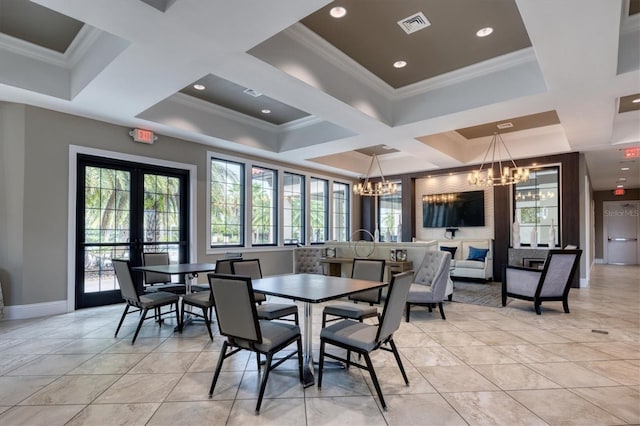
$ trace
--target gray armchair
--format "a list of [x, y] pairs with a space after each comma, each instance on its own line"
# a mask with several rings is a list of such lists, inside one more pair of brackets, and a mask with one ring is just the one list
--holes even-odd
[[569, 291], [583, 250], [577, 250], [550, 250], [548, 254], [542, 270], [536, 270], [514, 266], [505, 266], [502, 284], [502, 306], [506, 306], [508, 297], [533, 301], [536, 313], [540, 316], [542, 301], [563, 301], [564, 313], [569, 313], [568, 298]]
[[449, 278], [449, 274], [451, 259], [451, 253], [446, 251], [432, 251], [430, 250], [426, 252], [420, 267], [416, 270], [406, 303], [406, 322], [410, 321], [410, 309], [411, 305], [426, 306], [431, 310], [437, 303], [439, 308], [442, 319], [447, 320], [443, 308], [443, 302], [446, 296], [447, 285]]

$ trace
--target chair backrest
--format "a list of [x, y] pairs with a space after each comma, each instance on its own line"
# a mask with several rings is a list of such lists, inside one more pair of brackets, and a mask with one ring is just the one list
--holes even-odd
[[563, 295], [568, 292], [577, 269], [582, 250], [564, 250], [549, 250], [536, 294], [540, 297], [555, 297]]
[[[363, 259], [357, 258], [353, 260], [352, 278], [382, 282], [384, 278], [385, 263], [385, 259]], [[380, 303], [382, 288], [369, 290], [350, 295], [348, 299], [352, 300], [379, 304]]]
[[431, 285], [434, 298], [439, 297], [440, 288], [442, 287], [442, 299], [446, 290], [446, 285], [449, 278], [450, 271], [451, 253], [446, 251], [427, 250], [420, 266], [413, 278], [413, 282], [417, 284], [427, 285]]
[[[252, 342], [262, 343], [262, 339], [251, 281], [250, 277], [214, 273], [216, 274], [207, 274], [212, 294], [215, 301], [215, 308], [217, 321], [221, 335], [235, 339], [235, 343], [243, 347], [250, 347]], [[243, 345], [243, 341], [248, 343]]]
[[237, 275], [248, 276], [253, 279], [257, 279], [262, 278], [262, 274], [259, 259], [232, 259], [231, 262], [231, 268], [232, 274]]
[[216, 273], [219, 274], [232, 274], [231, 263], [231, 259], [218, 259], [216, 262]]
[[294, 273], [310, 273], [324, 275], [324, 267], [320, 260], [324, 257], [324, 247], [306, 247], [296, 247], [293, 251]]
[[112, 263], [122, 296], [126, 301], [135, 305], [139, 304], [139, 297], [134, 284], [128, 260], [118, 259], [112, 259]]
[[[169, 265], [169, 257], [168, 253], [164, 252], [144, 252], [142, 255], [143, 265], [147, 266], [162, 265]], [[167, 283], [171, 282], [171, 275], [161, 273], [144, 271], [144, 277], [145, 283], [149, 285], [157, 283]]]
[[413, 275], [413, 271], [406, 271], [394, 276], [391, 281], [388, 292], [376, 338], [377, 342], [382, 343], [398, 329], [402, 320], [403, 312], [407, 299], [408, 294], [412, 283]]

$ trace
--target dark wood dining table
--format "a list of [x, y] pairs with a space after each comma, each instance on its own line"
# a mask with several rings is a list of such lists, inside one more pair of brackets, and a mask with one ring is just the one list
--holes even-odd
[[305, 387], [312, 386], [315, 382], [312, 349], [312, 305], [344, 297], [361, 291], [384, 287], [388, 283], [349, 278], [311, 274], [286, 274], [252, 280], [253, 290], [268, 295], [281, 297], [303, 302], [304, 308], [303, 349], [304, 364], [303, 369], [303, 383]]

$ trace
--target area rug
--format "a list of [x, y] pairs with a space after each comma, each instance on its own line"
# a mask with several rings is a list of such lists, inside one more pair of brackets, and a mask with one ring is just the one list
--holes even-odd
[[495, 307], [501, 307], [501, 282], [491, 282], [483, 283], [471, 282], [455, 281], [452, 301], [456, 302]]

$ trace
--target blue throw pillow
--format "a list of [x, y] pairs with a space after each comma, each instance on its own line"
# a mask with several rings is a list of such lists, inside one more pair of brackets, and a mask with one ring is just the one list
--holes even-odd
[[490, 249], [475, 248], [477, 247], [470, 246], [469, 248], [469, 252], [467, 260], [473, 260], [480, 261], [484, 262], [486, 257], [489, 250]]
[[440, 251], [447, 251], [451, 253], [451, 256], [452, 260], [455, 256], [455, 252], [456, 254], [457, 247], [453, 247], [441, 246], [440, 249]]

